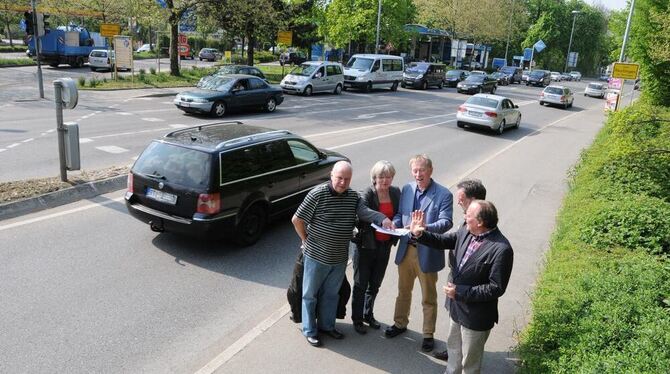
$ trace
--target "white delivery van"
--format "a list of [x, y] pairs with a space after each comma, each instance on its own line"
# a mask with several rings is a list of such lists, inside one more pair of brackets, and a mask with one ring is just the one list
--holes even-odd
[[313, 92], [331, 92], [335, 94], [340, 94], [343, 88], [343, 69], [341, 64], [336, 62], [318, 61], [308, 61], [297, 66], [288, 74], [282, 79], [280, 85], [284, 92], [302, 94], [309, 97]]
[[344, 69], [344, 88], [355, 88], [362, 89], [368, 92], [375, 88], [382, 88], [389, 87], [392, 91], [396, 91], [398, 86], [403, 78], [404, 66], [404, 62], [403, 58], [399, 56], [376, 54], [356, 54], [351, 57]]

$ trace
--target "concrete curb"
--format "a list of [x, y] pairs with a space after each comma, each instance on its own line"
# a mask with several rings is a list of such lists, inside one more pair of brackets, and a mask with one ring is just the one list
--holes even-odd
[[103, 194], [126, 188], [127, 174], [82, 184], [34, 197], [8, 203], [0, 204], [0, 221], [52, 208], [77, 201], [83, 199], [88, 199]]

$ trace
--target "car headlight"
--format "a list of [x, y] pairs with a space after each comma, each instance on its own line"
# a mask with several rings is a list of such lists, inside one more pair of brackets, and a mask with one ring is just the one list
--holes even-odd
[[202, 98], [194, 98], [191, 100], [195, 103], [205, 103], [209, 102], [209, 100]]
[[461, 88], [465, 86], [465, 84], [459, 82], [457, 85], [457, 87]]
[[416, 79], [422, 79], [423, 78], [423, 74], [420, 74], [416, 76]]

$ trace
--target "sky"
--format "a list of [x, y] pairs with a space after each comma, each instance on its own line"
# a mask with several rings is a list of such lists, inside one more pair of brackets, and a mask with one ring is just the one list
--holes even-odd
[[625, 9], [627, 4], [627, 0], [586, 0], [586, 2], [592, 5], [602, 4], [603, 5], [607, 8], [611, 10], [618, 10]]

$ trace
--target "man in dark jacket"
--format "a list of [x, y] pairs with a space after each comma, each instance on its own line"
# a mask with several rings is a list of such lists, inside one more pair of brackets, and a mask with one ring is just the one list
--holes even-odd
[[450, 313], [450, 324], [447, 342], [449, 357], [446, 373], [479, 373], [481, 366], [485, 343], [494, 324], [498, 322], [497, 299], [504, 294], [510, 278], [513, 261], [513, 251], [509, 242], [497, 227], [498, 219], [496, 207], [490, 202], [481, 200], [474, 200], [467, 209], [465, 219], [466, 224], [457, 231], [445, 234], [437, 234], [425, 231], [423, 214], [420, 210], [413, 212], [410, 228], [412, 235], [418, 242], [432, 247], [449, 250], [449, 260], [451, 271], [448, 284], [443, 289], [447, 296], [446, 307]]

